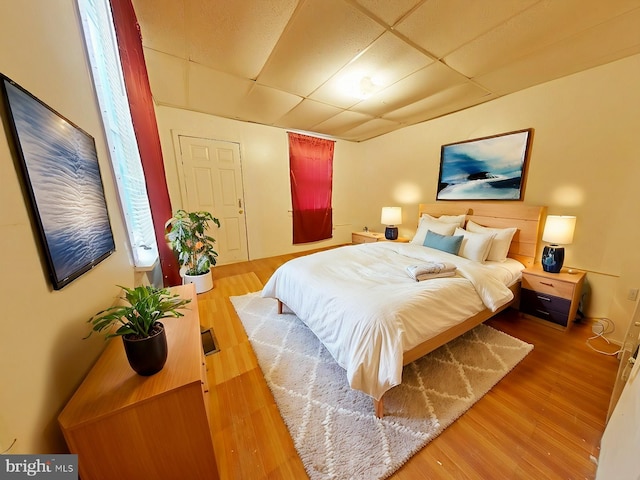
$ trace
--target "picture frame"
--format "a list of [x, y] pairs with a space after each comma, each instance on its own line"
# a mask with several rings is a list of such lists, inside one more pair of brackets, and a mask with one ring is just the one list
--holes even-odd
[[436, 200], [523, 200], [526, 176], [526, 168], [530, 154], [533, 134], [533, 129], [529, 128], [445, 145], [441, 146], [440, 167]]
[[24, 190], [29, 198], [32, 214], [49, 272], [49, 276], [54, 290], [59, 290], [91, 269], [115, 252], [115, 244], [108, 212], [94, 138], [86, 132], [7, 77], [0, 73], [0, 81], [4, 105], [3, 114], [9, 138], [13, 137], [13, 146], [24, 182]]

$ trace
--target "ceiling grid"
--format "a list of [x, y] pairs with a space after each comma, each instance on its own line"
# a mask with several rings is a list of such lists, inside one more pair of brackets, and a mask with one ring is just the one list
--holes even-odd
[[640, 0], [419, 0], [269, 0], [133, 0], [141, 30], [152, 92], [156, 103], [250, 122], [312, 132], [353, 141], [362, 141], [400, 128], [462, 110], [529, 87], [640, 53]]

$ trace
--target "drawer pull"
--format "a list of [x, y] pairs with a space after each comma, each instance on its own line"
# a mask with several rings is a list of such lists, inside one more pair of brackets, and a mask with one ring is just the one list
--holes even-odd
[[537, 298], [544, 301], [551, 302], [551, 299], [550, 298], [538, 295], [537, 294]]
[[543, 285], [553, 287], [553, 284], [552, 283], [544, 282], [541, 281], [540, 283]]
[[550, 313], [543, 310], [537, 309], [536, 310], [537, 312], [543, 315], [548, 316], [550, 315]]

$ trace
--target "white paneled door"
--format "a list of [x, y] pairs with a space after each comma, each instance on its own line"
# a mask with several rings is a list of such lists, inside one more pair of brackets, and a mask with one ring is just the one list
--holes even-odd
[[221, 228], [213, 227], [210, 234], [217, 240], [218, 264], [227, 264], [248, 260], [247, 239], [239, 144], [178, 134], [180, 153], [180, 158], [178, 167], [181, 178], [183, 207], [188, 211], [208, 211], [221, 221]]

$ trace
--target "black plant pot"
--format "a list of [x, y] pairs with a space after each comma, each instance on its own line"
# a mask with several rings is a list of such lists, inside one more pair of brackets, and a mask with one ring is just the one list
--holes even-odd
[[125, 335], [122, 337], [126, 354], [130, 365], [135, 372], [143, 376], [150, 376], [162, 370], [166, 361], [168, 353], [166, 335], [163, 323], [157, 322], [160, 328], [149, 337], [143, 338], [138, 338]]

